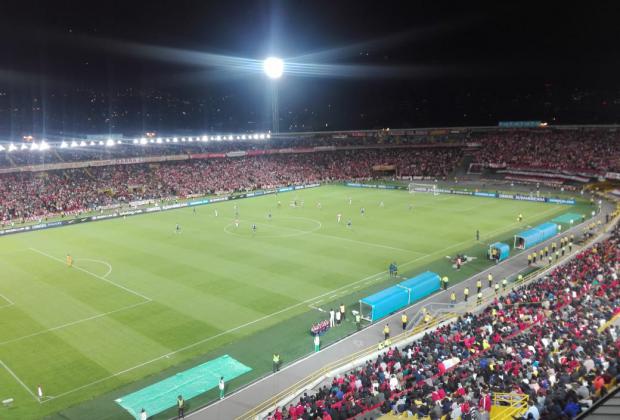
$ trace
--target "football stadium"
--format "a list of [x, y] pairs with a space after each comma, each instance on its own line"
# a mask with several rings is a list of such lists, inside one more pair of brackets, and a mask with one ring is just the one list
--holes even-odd
[[[546, 78], [543, 99], [507, 87], [492, 106], [483, 90], [507, 76], [496, 68], [450, 87], [452, 75], [425, 68], [405, 50], [440, 33], [459, 46], [459, 26], [449, 19], [431, 29], [371, 4], [366, 11], [395, 20], [373, 32], [356, 18], [332, 30], [351, 44], [335, 48], [293, 37], [289, 41], [304, 44], [286, 59], [270, 53], [259, 59], [220, 54], [241, 42], [217, 14], [235, 15], [236, 7], [222, 4], [153, 6], [133, 28], [127, 15], [144, 11], [128, 4], [115, 9], [60, 4], [56, 7], [13, 5], [1, 19], [28, 48], [8, 48], [11, 65], [0, 72], [0, 419], [258, 419], [262, 420], [355, 419], [481, 420], [620, 419], [620, 132], [611, 88], [594, 106], [600, 92], [574, 89], [558, 100]], [[316, 6], [248, 5], [252, 19], [264, 12], [269, 30], [286, 32], [285, 16], [300, 25], [316, 12]], [[299, 31], [314, 40], [333, 41], [324, 33], [330, 22], [323, 17]], [[520, 31], [485, 42], [479, 50], [513, 45], [519, 53]], [[196, 35], [223, 34], [210, 46], [219, 53], [194, 50]], [[442, 99], [441, 111], [419, 96], [420, 82], [436, 89], [428, 96]], [[174, 19], [187, 19], [186, 32], [162, 35]], [[560, 48], [541, 61], [545, 72], [563, 58]], [[525, 72], [511, 82], [535, 85], [538, 76]], [[519, 15], [544, 33], [541, 15]], [[374, 34], [370, 41], [356, 42], [360, 30]], [[335, 5], [334, 16], [348, 16], [349, 11]], [[209, 86], [208, 100], [197, 90], [202, 83]], [[493, 11], [471, 20], [491, 22]], [[420, 16], [438, 16], [423, 6]], [[445, 44], [427, 41], [433, 51]], [[147, 31], [159, 26], [159, 36]], [[480, 41], [475, 34], [462, 39]]]

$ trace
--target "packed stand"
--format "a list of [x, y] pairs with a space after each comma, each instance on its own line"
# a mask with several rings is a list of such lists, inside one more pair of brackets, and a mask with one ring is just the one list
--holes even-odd
[[620, 231], [617, 227], [610, 238], [585, 250], [548, 275], [498, 298], [480, 313], [464, 315], [454, 322], [427, 333], [420, 339], [401, 349], [395, 347], [352, 371], [334, 378], [329, 385], [322, 386], [311, 395], [306, 394], [296, 403], [270, 414], [268, 419], [347, 419], [372, 409], [421, 417], [457, 419], [489, 419], [493, 393], [511, 393], [530, 397], [524, 419], [573, 419], [606, 393], [606, 387], [620, 379], [620, 329], [612, 325], [601, 332], [596, 331], [620, 311], [620, 289], [618, 281], [620, 266]]
[[29, 220], [48, 217], [59, 214], [67, 215], [140, 200], [179, 198], [197, 195], [225, 193], [316, 182], [372, 178], [379, 174], [373, 168], [379, 166], [384, 174], [386, 168], [392, 168], [390, 173], [401, 176], [445, 177], [456, 165], [460, 157], [459, 149], [444, 148], [434, 149], [361, 149], [341, 151], [231, 158], [201, 159], [156, 163], [106, 166], [58, 171], [13, 173], [0, 175], [0, 221]]
[[470, 140], [479, 143], [481, 147], [475, 153], [473, 163], [494, 167], [524, 168], [545, 170], [564, 171], [575, 173], [602, 174], [608, 171], [616, 172], [620, 171], [620, 132], [605, 130], [561, 130], [540, 129], [536, 130], [522, 130], [505, 132], [481, 133], [472, 136]]

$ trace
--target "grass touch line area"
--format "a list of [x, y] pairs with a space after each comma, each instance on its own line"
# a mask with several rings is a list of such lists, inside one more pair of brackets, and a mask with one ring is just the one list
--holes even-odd
[[[351, 309], [359, 298], [392, 284], [386, 269], [390, 261], [397, 261], [404, 278], [427, 269], [450, 275], [451, 285], [491, 266], [484, 258], [488, 241], [511, 238], [514, 231], [566, 212], [567, 206], [466, 197], [446, 197], [395, 191], [361, 190], [326, 185], [316, 189], [287, 193], [287, 199], [305, 200], [305, 207], [278, 206], [279, 195], [220, 203], [198, 208], [195, 212], [190, 208], [10, 236], [0, 239], [0, 269], [8, 274], [0, 292], [16, 304], [2, 309], [9, 327], [0, 332], [0, 357], [30, 390], [42, 383], [45, 397], [41, 403], [28, 402], [29, 394], [8, 371], [0, 376], [0, 397], [16, 397], [16, 404], [0, 416], [10, 418], [83, 418], [99, 412], [102, 418], [127, 416], [113, 400], [180, 371], [227, 354], [253, 370], [228, 384], [230, 391], [269, 372], [272, 351], [278, 351], [287, 364], [311, 352], [310, 325], [325, 317], [324, 310], [344, 302]], [[352, 332], [355, 327], [350, 321], [326, 334], [323, 341], [326, 345]], [[446, 255], [463, 252], [474, 258], [457, 273]], [[201, 405], [216, 397], [211, 390], [187, 402], [190, 407]], [[476, 200], [480, 211], [464, 214], [458, 211]], [[72, 269], [59, 257], [70, 252], [76, 259]], [[518, 212], [526, 215], [523, 223], [515, 222]], [[475, 239], [475, 230], [480, 230], [481, 242]], [[304, 235], [285, 236], [296, 230]], [[33, 253], [12, 251], [32, 248]], [[342, 214], [342, 223], [337, 223], [336, 214]], [[165, 418], [171, 413], [164, 411], [158, 418]], [[277, 231], [284, 236], [270, 236]]]

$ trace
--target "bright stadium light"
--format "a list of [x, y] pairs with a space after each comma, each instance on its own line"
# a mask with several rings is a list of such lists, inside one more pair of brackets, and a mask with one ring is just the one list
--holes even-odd
[[5, 150], [4, 146], [0, 145], [0, 151], [4, 151]]
[[243, 140], [246, 140], [246, 135], [245, 134], [241, 136], [242, 141]]
[[103, 141], [99, 141], [98, 145], [101, 146], [105, 145], [104, 144], [104, 142]]
[[12, 142], [9, 146], [8, 151], [11, 152], [17, 150], [17, 148]]
[[267, 133], [266, 136], [267, 139], [270, 139], [271, 137], [270, 133]]
[[106, 147], [110, 147], [115, 145], [117, 143], [114, 140], [110, 139], [109, 138], [106, 142]]
[[208, 137], [205, 135], [202, 136], [202, 141], [204, 142], [208, 141]]
[[72, 148], [78, 147], [78, 143], [76, 141], [72, 141], [70, 145], [71, 149]]
[[137, 139], [133, 139], [133, 144], [138, 144], [139, 140]]
[[178, 138], [176, 137], [174, 137], [173, 140], [174, 143], [177, 143], [178, 142]]
[[43, 140], [39, 146], [39, 150], [42, 151], [49, 150], [50, 148], [49, 144], [44, 140]]
[[24, 144], [22, 144], [20, 148], [21, 150], [25, 150], [28, 149], [28, 146]]
[[37, 150], [39, 149], [39, 145], [37, 143], [33, 142], [31, 145], [30, 150]]
[[284, 69], [284, 63], [282, 59], [275, 57], [269, 57], [263, 61], [263, 69], [265, 73], [269, 78], [274, 79], [278, 79], [282, 76]]
[[61, 143], [60, 148], [67, 148], [68, 146], [67, 142], [63, 140]]
[[95, 146], [95, 142], [94, 141], [90, 141], [89, 146]]
[[84, 147], [86, 146], [86, 142], [85, 141], [81, 141], [79, 145], [81, 146], [79, 147]]

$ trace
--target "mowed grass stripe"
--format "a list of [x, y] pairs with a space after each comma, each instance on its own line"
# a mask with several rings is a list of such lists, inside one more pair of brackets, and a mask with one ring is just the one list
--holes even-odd
[[[538, 215], [541, 219], [565, 209], [537, 203], [520, 203], [476, 198], [435, 196], [393, 191], [356, 190], [334, 186], [275, 196], [229, 202], [199, 208], [195, 215], [188, 209], [95, 223], [2, 238], [0, 242], [0, 256], [5, 249], [35, 247], [45, 250], [56, 250], [55, 256], [71, 252], [79, 263], [81, 257], [109, 262], [114, 270], [107, 278], [152, 298], [153, 302], [56, 332], [52, 336], [67, 341], [71, 354], [98, 352], [94, 345], [77, 343], [78, 337], [92, 341], [105, 340], [105, 334], [95, 334], [103, 329], [117, 346], [102, 346], [109, 355], [88, 354], [86, 362], [94, 365], [91, 377], [65, 375], [57, 385], [57, 398], [29, 408], [32, 418], [51, 412], [131, 382], [209, 351], [216, 355], [219, 347], [236, 342], [297, 315], [306, 317], [308, 325], [299, 324], [301, 338], [306, 336], [309, 325], [318, 313], [308, 309], [307, 304], [348, 290], [367, 281], [385, 280], [384, 269], [395, 258], [407, 272], [422, 271], [432, 263], [445, 261], [445, 255], [474, 245], [475, 229], [479, 228], [483, 237], [517, 228], [516, 215], [521, 211], [527, 219]], [[295, 217], [317, 220], [323, 226], [316, 233], [280, 238], [261, 237], [261, 227], [255, 235], [235, 236], [223, 231], [234, 219], [234, 204], [239, 205], [240, 219], [267, 224], [267, 213], [271, 210], [274, 224], [284, 233], [296, 228]], [[352, 230], [336, 223], [336, 213], [353, 220]], [[51, 303], [42, 295], [36, 295], [31, 303], [48, 308]], [[295, 197], [306, 202], [303, 208], [291, 209], [287, 204]], [[63, 264], [52, 261], [43, 264], [62, 273], [67, 272]], [[347, 239], [384, 244], [404, 251], [356, 243]], [[32, 387], [38, 382], [54, 382], [38, 375], [25, 381]], [[479, 211], [455, 213], [454, 209], [478, 204]], [[317, 224], [300, 220], [299, 230], [303, 232]], [[72, 370], [70, 366], [52, 366], [47, 375], [55, 378], [57, 368]], [[37, 345], [57, 347], [56, 340], [41, 340]], [[7, 363], [18, 356], [18, 350], [5, 353]], [[260, 357], [248, 354], [249, 365], [256, 365]], [[175, 223], [182, 224], [183, 234], [174, 235]], [[287, 337], [272, 341], [285, 344], [292, 331], [286, 331]], [[59, 283], [57, 289], [72, 288], [71, 283]], [[359, 214], [360, 205], [366, 206], [366, 217]], [[296, 352], [307, 344], [295, 342]], [[101, 264], [99, 275], [105, 274], [107, 268]], [[97, 264], [88, 264], [88, 270], [95, 271]], [[30, 316], [31, 307], [24, 307], [25, 315]], [[220, 217], [214, 217], [213, 210], [217, 206]], [[416, 209], [415, 204], [428, 205], [423, 209]], [[0, 293], [9, 294], [0, 283]], [[282, 208], [276, 208], [277, 199], [282, 201]], [[413, 211], [407, 210], [410, 202], [414, 204]], [[331, 238], [327, 235], [334, 235], [346, 240]], [[382, 199], [386, 207], [377, 206]], [[348, 206], [348, 196], [354, 203]], [[322, 209], [315, 207], [320, 200]]]

